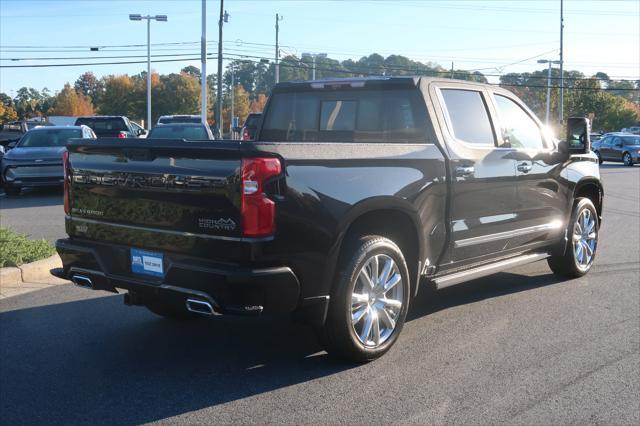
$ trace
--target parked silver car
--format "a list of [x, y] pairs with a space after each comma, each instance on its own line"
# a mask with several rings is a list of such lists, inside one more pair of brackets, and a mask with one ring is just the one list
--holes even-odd
[[81, 126], [55, 126], [37, 127], [24, 134], [19, 141], [9, 144], [9, 151], [4, 154], [0, 164], [0, 171], [4, 190], [7, 195], [18, 195], [24, 187], [55, 186], [62, 185], [64, 176], [62, 155], [66, 148], [67, 141], [72, 138], [96, 139], [96, 134], [87, 126]]

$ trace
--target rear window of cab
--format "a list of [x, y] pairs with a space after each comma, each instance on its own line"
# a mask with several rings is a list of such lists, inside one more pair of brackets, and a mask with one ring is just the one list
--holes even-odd
[[359, 90], [334, 92], [298, 92], [273, 94], [264, 121], [260, 137], [261, 141], [332, 142], [370, 142], [407, 143], [424, 142], [426, 138], [427, 115], [423, 97], [418, 90]]

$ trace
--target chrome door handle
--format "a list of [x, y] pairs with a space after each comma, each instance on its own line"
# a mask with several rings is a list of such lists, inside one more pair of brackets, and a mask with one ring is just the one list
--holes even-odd
[[472, 175], [476, 172], [473, 166], [462, 166], [456, 168], [456, 176], [460, 177], [464, 177]]
[[519, 165], [518, 163], [517, 169], [519, 172], [526, 173], [530, 172], [532, 170], [532, 166], [530, 164], [526, 163], [520, 163]]

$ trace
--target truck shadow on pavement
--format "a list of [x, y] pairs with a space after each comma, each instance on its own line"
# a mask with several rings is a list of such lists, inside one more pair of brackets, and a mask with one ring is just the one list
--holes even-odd
[[63, 190], [56, 188], [30, 188], [23, 191], [20, 195], [12, 196], [8, 196], [4, 193], [0, 194], [0, 208], [5, 209], [11, 209], [37, 207], [45, 207], [50, 206], [63, 205]]
[[[65, 285], [1, 301], [0, 319], [0, 407], [4, 424], [40, 423], [55, 424], [97, 423], [128, 424], [155, 421], [257, 395], [357, 368], [369, 368], [330, 359], [317, 343], [311, 329], [280, 318], [259, 318], [223, 317], [185, 323], [167, 321], [155, 316], [143, 308], [123, 307], [121, 297], [109, 296], [77, 300], [85, 295], [84, 290]], [[558, 279], [550, 275], [532, 277], [509, 273], [503, 273], [435, 293], [431, 290], [421, 291], [410, 312], [409, 321], [418, 320], [431, 313], [451, 307], [558, 283]], [[51, 299], [72, 301], [49, 305]]]

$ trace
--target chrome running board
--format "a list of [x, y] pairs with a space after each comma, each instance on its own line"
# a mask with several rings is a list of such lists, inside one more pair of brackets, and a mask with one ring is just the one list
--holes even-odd
[[495, 263], [488, 264], [467, 270], [446, 275], [433, 279], [437, 289], [441, 289], [496, 273], [506, 269], [531, 263], [545, 259], [550, 256], [548, 253], [533, 253], [519, 256], [500, 261]]

